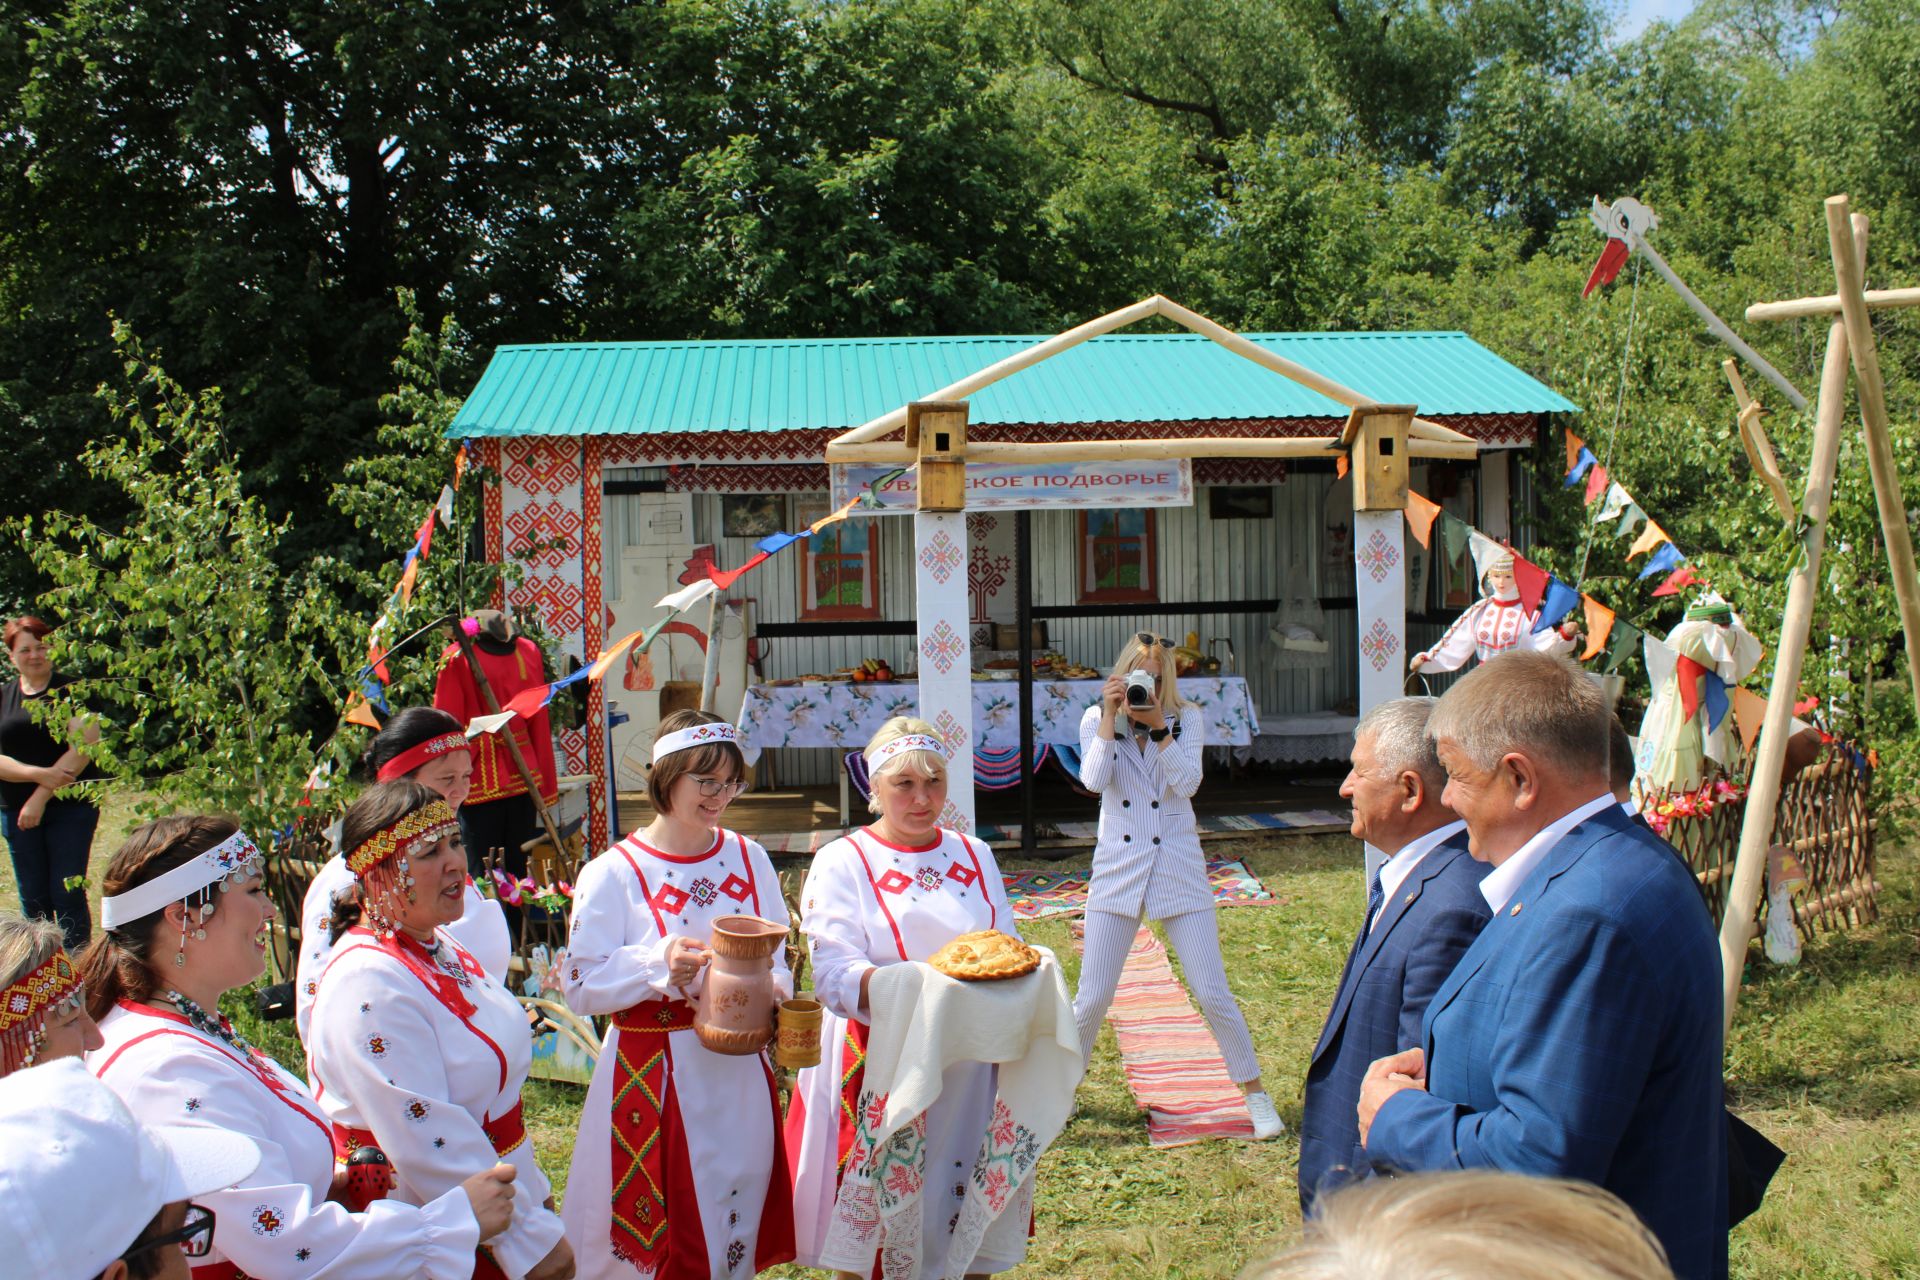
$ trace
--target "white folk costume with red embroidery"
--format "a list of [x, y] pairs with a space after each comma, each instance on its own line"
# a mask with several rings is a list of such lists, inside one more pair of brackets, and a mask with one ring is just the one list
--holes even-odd
[[[301, 919], [301, 949], [295, 965], [296, 1026], [303, 1043], [308, 1037], [315, 991], [334, 948], [329, 939], [333, 897], [354, 887], [355, 879], [341, 855], [335, 854], [316, 873], [303, 900]], [[469, 878], [465, 893], [463, 917], [443, 928], [478, 960], [490, 978], [505, 982], [512, 953], [512, 938], [500, 903], [481, 894]]]
[[387, 1155], [397, 1179], [393, 1197], [414, 1204], [430, 1202], [500, 1160], [515, 1166], [513, 1224], [485, 1245], [478, 1274], [485, 1274], [487, 1255], [507, 1277], [520, 1277], [543, 1260], [563, 1236], [561, 1220], [542, 1205], [551, 1192], [521, 1121], [521, 1092], [532, 1060], [531, 1037], [523, 1008], [503, 986], [488, 979], [478, 961], [441, 929], [431, 950], [403, 933], [386, 939], [358, 926], [342, 936], [315, 996], [308, 1050], [314, 1090], [342, 1153], [369, 1141]]
[[[803, 1265], [821, 1266], [845, 1161], [853, 1142], [868, 1025], [858, 1011], [861, 974], [871, 967], [925, 959], [961, 933], [989, 929], [1018, 934], [999, 868], [987, 844], [942, 828], [935, 843], [919, 850], [893, 846], [866, 829], [829, 844], [815, 855], [802, 892], [802, 927], [809, 940], [816, 995], [824, 1005], [821, 1064], [798, 1073], [787, 1118], [786, 1143], [795, 1183], [795, 1225], [798, 1259]], [[994, 1116], [995, 1072], [989, 1063], [960, 1063], [944, 1072], [937, 1102], [925, 1113], [926, 1175], [918, 1275], [934, 1280], [966, 1195], [966, 1180]], [[1024, 1235], [1007, 1257], [977, 1255], [964, 1270], [975, 1273], [999, 1272], [1020, 1264], [1025, 1254]]]
[[1550, 627], [1535, 634], [1532, 630], [1539, 612], [1527, 610], [1516, 593], [1505, 597], [1485, 596], [1470, 606], [1455, 620], [1435, 646], [1415, 657], [1424, 670], [1438, 673], [1458, 670], [1471, 656], [1483, 663], [1508, 650], [1519, 649], [1561, 654], [1573, 652], [1576, 643], [1558, 627]]
[[[780, 1147], [778, 1094], [766, 1054], [727, 1056], [706, 1050], [691, 1027], [691, 1006], [670, 979], [666, 951], [676, 935], [705, 945], [717, 917], [746, 914], [786, 926], [789, 919], [775, 871], [762, 846], [722, 829], [706, 854], [673, 856], [631, 836], [582, 867], [576, 884], [563, 982], [568, 1004], [577, 1014], [612, 1016], [581, 1116], [562, 1212], [580, 1280], [702, 1280], [749, 1276], [794, 1258], [790, 1185]], [[783, 998], [792, 994], [792, 978], [783, 950], [775, 958], [774, 979]]]
[[202, 1125], [244, 1134], [258, 1145], [262, 1158], [256, 1170], [235, 1189], [194, 1197], [217, 1215], [212, 1253], [191, 1263], [194, 1280], [234, 1280], [239, 1274], [276, 1280], [387, 1280], [394, 1277], [468, 1280], [480, 1234], [466, 1194], [457, 1186], [422, 1206], [382, 1200], [359, 1214], [326, 1199], [335, 1173], [334, 1146], [323, 1110], [300, 1080], [259, 1054], [249, 1056], [203, 1033], [178, 1014], [123, 1003], [99, 1022], [105, 1046], [87, 1055], [87, 1065], [144, 1123]]

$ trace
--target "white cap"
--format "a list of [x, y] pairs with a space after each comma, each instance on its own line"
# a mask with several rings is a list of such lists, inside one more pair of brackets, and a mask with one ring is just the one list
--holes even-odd
[[0, 1256], [19, 1274], [54, 1280], [91, 1280], [129, 1248], [165, 1204], [233, 1186], [258, 1166], [257, 1144], [244, 1135], [206, 1126], [142, 1125], [113, 1091], [89, 1074], [79, 1059], [67, 1058], [17, 1072], [0, 1082]]

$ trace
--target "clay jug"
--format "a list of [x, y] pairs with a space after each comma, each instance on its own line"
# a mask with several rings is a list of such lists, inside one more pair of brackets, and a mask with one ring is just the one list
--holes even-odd
[[769, 960], [786, 941], [787, 931], [783, 926], [754, 916], [734, 915], [714, 919], [708, 945], [712, 953], [701, 994], [694, 999], [694, 1029], [703, 1046], [720, 1054], [747, 1055], [761, 1051], [773, 1037], [776, 993]]

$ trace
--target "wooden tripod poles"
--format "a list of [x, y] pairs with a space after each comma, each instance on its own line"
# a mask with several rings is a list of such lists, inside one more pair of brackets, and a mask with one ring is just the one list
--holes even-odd
[[1725, 1025], [1730, 1029], [1737, 1003], [1781, 791], [1786, 750], [1818, 586], [1842, 428], [1845, 420], [1849, 343], [1845, 320], [1837, 316], [1829, 332], [1818, 395], [1815, 427], [1800, 524], [1801, 558], [1790, 576], [1777, 655], [1743, 819], [1734, 872], [1721, 925]]

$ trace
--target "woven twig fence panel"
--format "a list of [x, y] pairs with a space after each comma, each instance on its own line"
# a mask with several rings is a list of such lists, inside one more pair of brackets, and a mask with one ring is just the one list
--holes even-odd
[[[1823, 747], [1820, 756], [1782, 789], [1770, 844], [1790, 850], [1805, 873], [1807, 886], [1794, 896], [1795, 923], [1809, 939], [1817, 929], [1840, 929], [1868, 923], [1877, 916], [1873, 821], [1870, 802], [1871, 768], [1850, 744], [1837, 740]], [[1684, 793], [1658, 792], [1642, 800], [1643, 811], [1694, 871], [1716, 923], [1721, 919], [1739, 845], [1752, 758], [1741, 761], [1738, 785], [1714, 771], [1700, 790]], [[1760, 915], [1765, 918], [1768, 894], [1762, 893]]]

